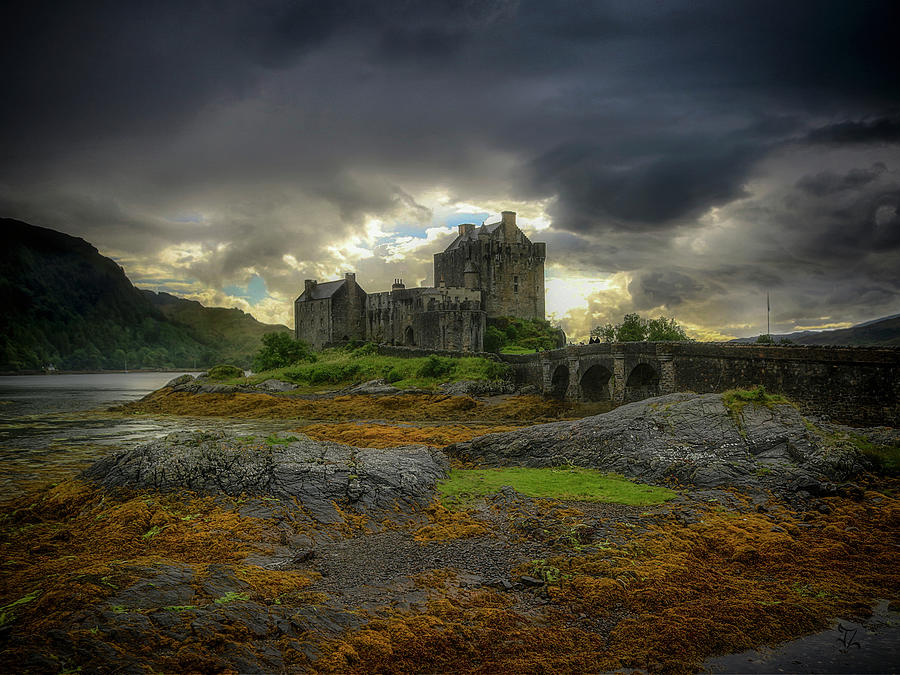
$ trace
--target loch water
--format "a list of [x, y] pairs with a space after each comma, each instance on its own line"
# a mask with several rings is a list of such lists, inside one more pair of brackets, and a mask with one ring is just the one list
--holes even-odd
[[147, 441], [177, 430], [194, 429], [202, 430], [228, 427], [243, 434], [266, 433], [288, 427], [290, 423], [237, 422], [212, 418], [182, 418], [125, 414], [115, 407], [139, 399], [184, 373], [178, 372], [67, 374], [0, 377], [0, 499], [13, 496], [39, 485], [76, 475], [93, 461], [114, 449]]

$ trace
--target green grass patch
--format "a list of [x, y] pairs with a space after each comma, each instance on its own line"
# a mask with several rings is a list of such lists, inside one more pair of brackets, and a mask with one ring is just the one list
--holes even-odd
[[532, 468], [516, 467], [481, 469], [454, 469], [438, 487], [440, 498], [447, 506], [462, 506], [506, 486], [511, 486], [519, 493], [535, 498], [587, 501], [599, 501], [635, 505], [646, 505], [659, 504], [675, 497], [676, 493], [670, 489], [633, 482], [621, 476], [584, 468], [567, 466], [558, 468]]
[[508, 377], [509, 367], [505, 364], [482, 357], [443, 357], [435, 355], [424, 357], [404, 357], [379, 355], [365, 346], [351, 350], [339, 348], [323, 350], [314, 363], [297, 363], [292, 366], [256, 373], [247, 378], [235, 377], [226, 382], [232, 384], [258, 384], [270, 378], [291, 382], [306, 390], [331, 389], [383, 378], [400, 389], [412, 388], [435, 389], [441, 383], [463, 380], [500, 380]]
[[235, 601], [245, 601], [249, 600], [249, 593], [232, 591], [214, 600], [214, 604], [226, 604]]
[[538, 351], [534, 348], [531, 348], [514, 345], [509, 345], [501, 348], [499, 353], [508, 354], [528, 354], [535, 353]]
[[217, 365], [209, 369], [207, 376], [210, 379], [218, 381], [234, 379], [243, 377], [244, 373], [243, 369], [233, 365], [225, 364]]

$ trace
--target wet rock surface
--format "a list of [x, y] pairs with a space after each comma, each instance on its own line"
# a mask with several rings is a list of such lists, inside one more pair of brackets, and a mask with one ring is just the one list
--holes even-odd
[[292, 383], [270, 378], [257, 385], [257, 388], [269, 392], [280, 392], [295, 390], [298, 386]]
[[721, 395], [672, 394], [622, 406], [607, 413], [577, 420], [538, 425], [506, 433], [489, 435], [444, 448], [448, 454], [493, 465], [555, 466], [567, 463], [616, 472], [647, 481], [660, 482], [671, 479], [701, 487], [767, 487], [785, 493], [833, 494], [838, 490], [834, 483], [848, 480], [869, 466], [853, 445], [829, 440], [827, 424], [812, 425], [793, 405], [746, 405], [736, 417], [724, 406]]
[[125, 487], [169, 491], [185, 489], [207, 494], [242, 495], [262, 495], [279, 499], [298, 499], [306, 512], [320, 522], [335, 522], [338, 518], [335, 503], [361, 510], [381, 511], [422, 506], [431, 501], [436, 483], [448, 470], [447, 458], [439, 451], [421, 445], [384, 449], [360, 448], [290, 436], [259, 441], [232, 436], [224, 433], [178, 432], [159, 440], [111, 453], [91, 466], [85, 473], [86, 477], [107, 488]]

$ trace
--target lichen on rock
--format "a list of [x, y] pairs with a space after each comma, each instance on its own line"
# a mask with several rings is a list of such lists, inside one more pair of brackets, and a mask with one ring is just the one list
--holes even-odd
[[185, 489], [207, 494], [242, 495], [260, 495], [287, 500], [297, 499], [307, 513], [320, 522], [336, 522], [341, 519], [334, 505], [348, 505], [358, 510], [390, 511], [396, 507], [419, 508], [431, 501], [436, 483], [448, 470], [447, 458], [437, 450], [423, 446], [407, 446], [388, 449], [358, 448], [340, 444], [293, 437], [277, 443], [259, 442], [222, 433], [196, 432], [177, 432], [155, 441], [112, 453], [97, 462], [85, 472], [86, 477], [107, 488], [122, 487], [168, 491]]

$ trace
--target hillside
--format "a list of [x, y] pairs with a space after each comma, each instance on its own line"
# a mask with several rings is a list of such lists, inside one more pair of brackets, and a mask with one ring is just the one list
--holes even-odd
[[[259, 342], [252, 340], [248, 322], [258, 325], [259, 334], [273, 329], [236, 310], [209, 310], [194, 302], [182, 318], [170, 315], [148, 296], [131, 284], [121, 267], [83, 239], [11, 219], [0, 219], [5, 244], [0, 251], [0, 300], [4, 309], [0, 316], [0, 370], [12, 371], [44, 368], [51, 364], [60, 369], [121, 369], [208, 366], [227, 357], [242, 364], [248, 363]], [[238, 312], [230, 322], [219, 319], [219, 312]], [[233, 337], [228, 329], [229, 325], [240, 326]], [[175, 307], [184, 302], [170, 296]]]
[[[863, 323], [844, 329], [820, 331], [807, 331], [784, 334], [772, 334], [776, 342], [786, 339], [796, 344], [809, 345], [892, 346], [900, 346], [900, 315], [894, 315]], [[748, 343], [756, 342], [756, 337], [735, 339], [731, 342]]]
[[169, 320], [186, 328], [197, 341], [209, 345], [221, 345], [218, 361], [248, 364], [247, 355], [251, 355], [259, 349], [261, 337], [270, 332], [288, 332], [289, 328], [280, 324], [267, 324], [257, 321], [253, 316], [235, 308], [209, 308], [196, 301], [188, 300], [163, 292], [157, 293], [147, 290], [140, 291]]

